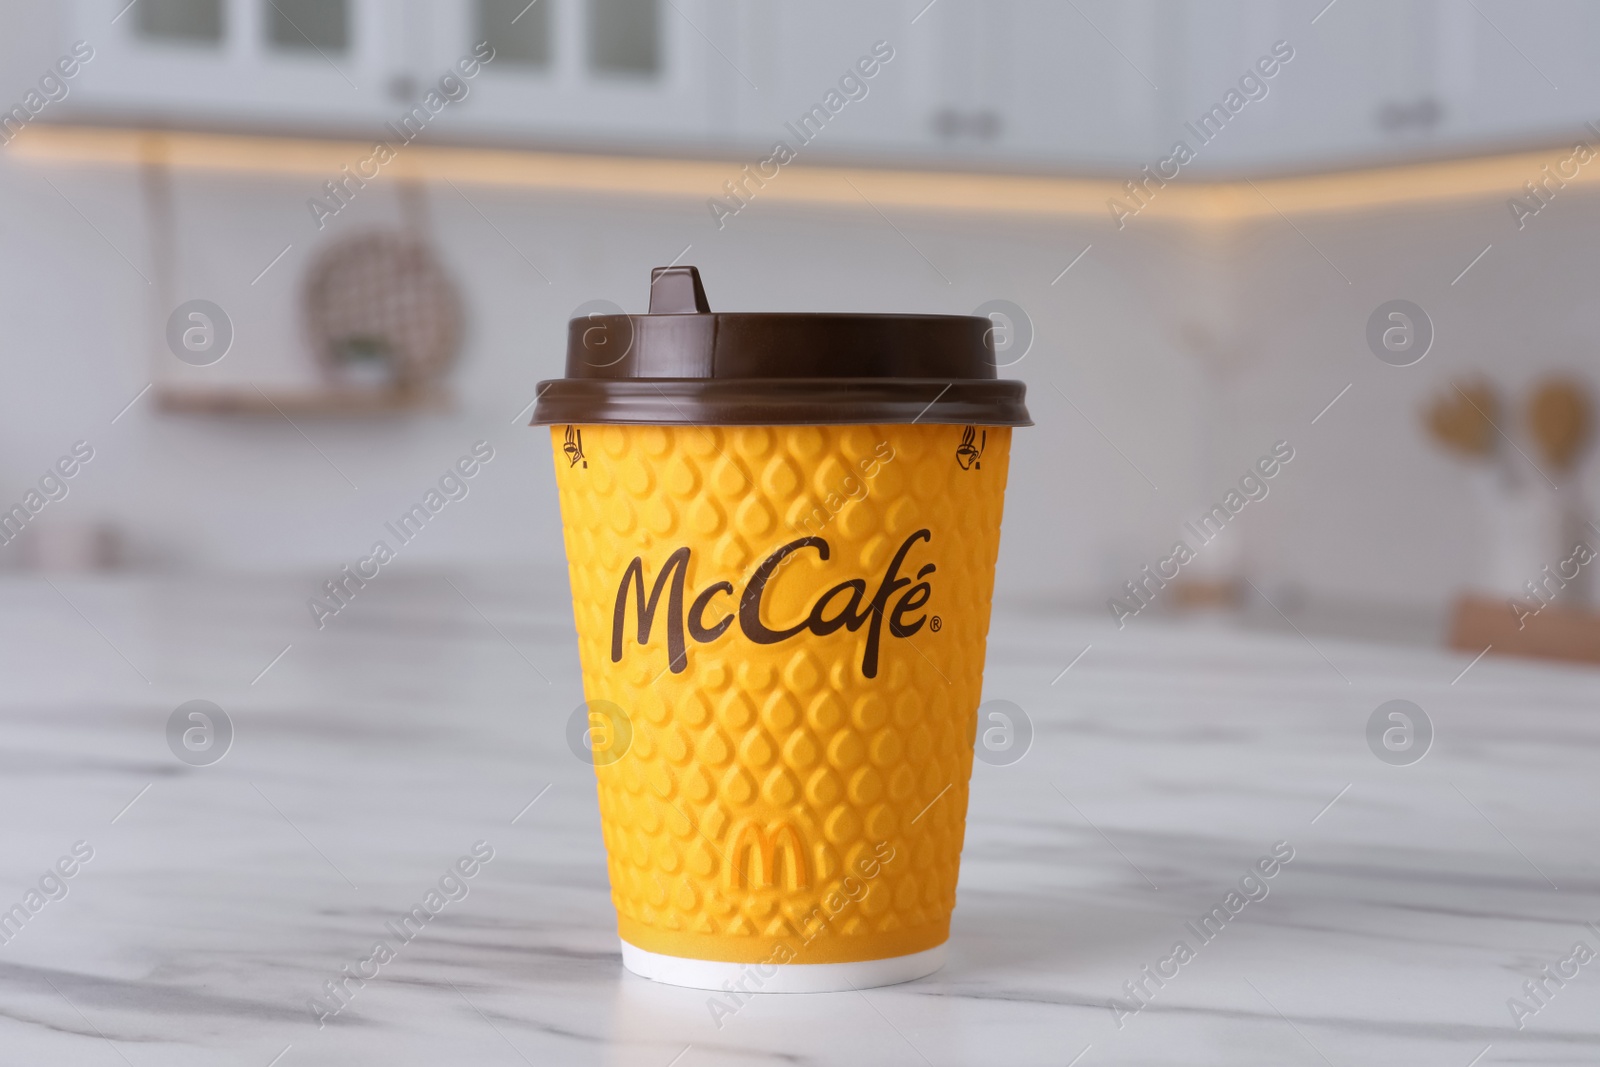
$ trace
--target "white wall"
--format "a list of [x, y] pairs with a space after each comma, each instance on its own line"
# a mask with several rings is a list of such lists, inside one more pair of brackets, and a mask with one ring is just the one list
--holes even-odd
[[[467, 299], [470, 324], [453, 413], [371, 420], [297, 420], [315, 447], [281, 419], [162, 415], [144, 398], [114, 425], [109, 420], [159, 372], [182, 370], [162, 345], [150, 241], [139, 174], [127, 169], [29, 164], [0, 149], [0, 502], [11, 502], [77, 438], [93, 441], [98, 456], [26, 536], [47, 535], [52, 524], [108, 518], [125, 530], [136, 563], [209, 569], [332, 569], [355, 558], [477, 438], [488, 437], [500, 452], [468, 497], [406, 549], [405, 566], [554, 561], [561, 548], [546, 438], [512, 421], [543, 378], [560, 372], [565, 319], [580, 302], [601, 296], [642, 311], [649, 269], [678, 257], [700, 266], [715, 309], [968, 312], [989, 298], [1012, 299], [1032, 314], [1038, 340], [1014, 373], [1028, 382], [1036, 428], [1018, 432], [999, 586], [1015, 596], [1097, 603], [1169, 547], [1176, 525], [1219, 497], [1276, 439], [1290, 440], [1298, 458], [1239, 522], [1258, 585], [1399, 604], [1438, 604], [1474, 572], [1478, 524], [1462, 470], [1425, 440], [1416, 415], [1425, 396], [1476, 367], [1520, 387], [1546, 367], [1596, 371], [1588, 263], [1598, 227], [1595, 195], [1568, 191], [1518, 233], [1502, 200], [1340, 217], [1269, 219], [1231, 232], [1187, 231], [1136, 218], [1120, 233], [1098, 219], [1077, 223], [892, 215], [903, 236], [869, 209], [807, 209], [757, 201], [717, 232], [703, 204], [534, 195], [481, 187], [432, 187], [428, 195], [436, 238]], [[175, 177], [179, 300], [202, 295], [223, 305], [237, 328], [233, 352], [200, 375], [268, 385], [306, 372], [297, 305], [301, 276], [327, 238], [398, 221], [396, 188], [379, 180], [320, 234], [304, 204], [316, 182], [187, 174]], [[1401, 370], [1378, 363], [1363, 341], [1370, 310], [1392, 296], [1416, 300], [1432, 313], [1439, 338], [1422, 364]], [[17, 96], [49, 59], [48, 46], [0, 41], [0, 100]], [[1309, 421], [1349, 382], [1354, 387], [1315, 427]], [[1450, 281], [1491, 241], [1495, 248], [1453, 287]], [[1094, 249], [1054, 286], [1056, 274], [1091, 241]], [[250, 282], [286, 243], [292, 250], [256, 284]], [[0, 547], [0, 568], [15, 564], [21, 543]]]
[[[1600, 195], [1568, 188], [1519, 231], [1503, 197], [1445, 207], [1402, 207], [1361, 216], [1297, 219], [1303, 238], [1280, 219], [1261, 223], [1240, 237], [1236, 259], [1240, 335], [1251, 355], [1224, 428], [1234, 467], [1275, 434], [1294, 441], [1299, 456], [1255, 517], [1262, 569], [1275, 581], [1363, 600], [1396, 603], [1437, 602], [1478, 571], [1486, 551], [1482, 519], [1466, 465], [1438, 450], [1424, 431], [1420, 411], [1452, 382], [1485, 374], [1500, 386], [1507, 413], [1497, 421], [1535, 459], [1522, 414], [1532, 383], [1554, 372], [1573, 373], [1600, 390], [1600, 308], [1594, 297], [1593, 249], [1600, 236]], [[1420, 363], [1402, 369], [1376, 360], [1365, 342], [1365, 322], [1379, 303], [1407, 298], [1427, 310], [1436, 331], [1432, 350]], [[1548, 470], [1559, 484], [1570, 481], [1589, 502], [1600, 498], [1600, 464], [1592, 460], [1570, 479]], [[1349, 382], [1353, 388], [1313, 427], [1309, 422]], [[1492, 248], [1458, 281], [1452, 282], [1490, 244]]]
[[[185, 371], [161, 345], [162, 320], [140, 271], [153, 276], [138, 173], [116, 168], [43, 167], [0, 156], [0, 195], [8, 205], [0, 263], [0, 314], [9, 325], [0, 418], [0, 487], [8, 500], [77, 438], [89, 438], [98, 452], [65, 501], [46, 508], [36, 532], [66, 518], [111, 518], [127, 530], [135, 559], [171, 565], [224, 568], [326, 567], [350, 560], [479, 436], [500, 452], [464, 503], [453, 507], [407, 550], [408, 562], [524, 562], [560, 551], [546, 438], [511, 420], [534, 396], [538, 379], [560, 373], [567, 316], [582, 301], [601, 296], [642, 311], [650, 267], [672, 261], [688, 244], [716, 309], [966, 312], [997, 296], [1027, 307], [1038, 333], [1032, 352], [1014, 371], [1027, 380], [1037, 427], [1018, 434], [1002, 584], [1036, 593], [1082, 592], [1103, 586], [1118, 568], [1118, 546], [1148, 530], [1170, 528], [1175, 488], [1192, 480], [1193, 393], [1161, 309], [1185, 285], [1184, 262], [1155, 227], [1097, 247], [1054, 287], [1050, 281], [1092, 239], [1087, 227], [901, 217], [895, 223], [938, 270], [870, 210], [826, 212], [754, 204], [718, 233], [705, 206], [543, 197], [463, 186], [482, 216], [448, 185], [428, 193], [437, 239], [468, 300], [471, 329], [456, 383], [461, 403], [456, 413], [369, 421], [296, 419], [327, 460], [284, 420], [159, 414], [147, 395], [113, 426], [109, 420], [158, 372]], [[374, 185], [319, 236], [304, 205], [308, 181], [184, 175], [176, 178], [180, 300], [203, 295], [228, 311], [237, 335], [228, 357], [198, 374], [268, 384], [302, 373], [306, 358], [296, 319], [300, 273], [326, 237], [397, 220], [395, 189]], [[1106, 433], [1163, 491], [1154, 491], [1083, 416]], [[258, 284], [250, 281], [287, 242], [295, 246]]]

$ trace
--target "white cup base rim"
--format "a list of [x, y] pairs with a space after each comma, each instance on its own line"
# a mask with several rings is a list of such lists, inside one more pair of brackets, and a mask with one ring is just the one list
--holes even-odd
[[836, 992], [908, 982], [929, 975], [944, 965], [947, 943], [915, 953], [883, 959], [837, 963], [763, 965], [692, 959], [647, 951], [621, 940], [623, 966], [634, 974], [666, 984], [726, 992], [725, 982], [748, 993], [801, 993]]

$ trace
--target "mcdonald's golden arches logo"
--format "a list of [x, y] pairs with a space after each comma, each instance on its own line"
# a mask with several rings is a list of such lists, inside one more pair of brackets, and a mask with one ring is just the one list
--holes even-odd
[[809, 888], [810, 883], [804, 845], [800, 834], [790, 822], [781, 819], [770, 821], [764, 829], [755, 819], [747, 819], [736, 825], [730, 837], [731, 844], [727, 856], [726, 882], [729, 889], [775, 889], [798, 890]]

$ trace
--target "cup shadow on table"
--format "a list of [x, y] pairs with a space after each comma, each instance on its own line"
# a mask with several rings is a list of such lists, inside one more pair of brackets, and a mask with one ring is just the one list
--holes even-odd
[[[1064, 896], [1041, 889], [1022, 891], [962, 891], [953, 922], [948, 961], [943, 969], [915, 982], [867, 991], [875, 997], [894, 995], [942, 996], [1016, 994], [1026, 999], [1039, 996], [1075, 1001], [1092, 972], [1127, 959], [1132, 946], [1146, 943], [1163, 916], [1144, 907], [1086, 900], [1083, 895]], [[730, 1057], [781, 1058], [802, 1044], [828, 1041], [827, 1033], [816, 1031], [816, 1020], [846, 1006], [855, 993], [756, 994], [731, 1015], [713, 1011], [710, 1002], [727, 1000], [719, 991], [667, 986], [619, 970], [614, 984], [606, 1062], [637, 1063], [647, 1053], [664, 1053], [664, 1063], [688, 1046]]]
[[1149, 907], [1102, 903], [1079, 895], [1066, 896], [1042, 890], [1023, 892], [961, 891], [952, 922], [947, 965], [926, 980], [954, 988], [1002, 979], [1013, 984], [1022, 976], [1053, 975], [1071, 985], [1071, 973], [1096, 971], [1103, 962], [1124, 962], [1137, 947], [1148, 944], [1154, 929], [1169, 921]]

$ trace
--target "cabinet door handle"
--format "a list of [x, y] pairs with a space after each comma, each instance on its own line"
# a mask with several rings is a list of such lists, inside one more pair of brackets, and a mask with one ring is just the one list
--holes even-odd
[[964, 124], [962, 116], [952, 108], [947, 107], [939, 110], [933, 115], [932, 124], [935, 133], [942, 138], [948, 140], [954, 139], [961, 135]]
[[999, 113], [992, 109], [970, 112], [963, 112], [947, 106], [935, 112], [932, 118], [932, 125], [936, 134], [946, 140], [969, 138], [982, 141], [992, 140], [999, 136], [1003, 127], [1003, 120]]
[[1444, 111], [1442, 104], [1433, 96], [1425, 96], [1412, 102], [1388, 100], [1379, 107], [1376, 119], [1378, 127], [1388, 133], [1397, 133], [1413, 130], [1428, 131], [1442, 120]]

